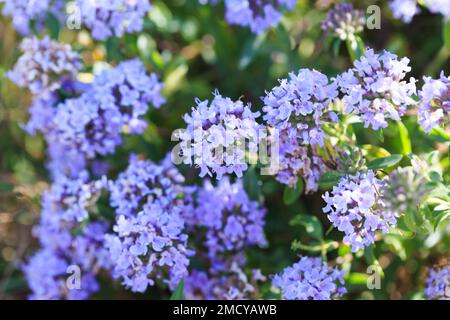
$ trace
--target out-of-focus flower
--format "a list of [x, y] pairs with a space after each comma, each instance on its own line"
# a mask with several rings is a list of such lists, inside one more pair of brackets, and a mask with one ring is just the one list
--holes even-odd
[[336, 299], [342, 296], [346, 291], [343, 278], [346, 271], [341, 271], [336, 268], [331, 268], [324, 262], [320, 258], [302, 257], [300, 261], [284, 269], [282, 273], [273, 277], [273, 285], [281, 290], [282, 298], [290, 300], [325, 300]]
[[342, 178], [337, 185], [333, 187], [331, 194], [327, 191], [323, 197], [327, 205], [322, 210], [328, 214], [328, 218], [338, 230], [345, 233], [343, 240], [344, 243], [352, 246], [352, 251], [356, 251], [374, 243], [376, 230], [385, 233], [389, 232], [396, 223], [396, 213], [387, 209], [383, 197], [385, 181], [377, 179], [370, 169], [367, 173], [358, 172], [354, 175], [348, 175]]
[[441, 14], [445, 17], [443, 18], [448, 21], [450, 18], [450, 0], [424, 0], [425, 5], [432, 13], [436, 13]]
[[13, 70], [8, 72], [8, 77], [19, 86], [28, 88], [32, 93], [42, 95], [48, 94], [60, 88], [62, 83], [75, 77], [81, 67], [81, 61], [79, 55], [71, 49], [69, 45], [56, 42], [46, 36], [41, 40], [35, 37], [29, 38], [25, 38], [21, 44], [21, 49], [23, 53], [17, 62]]
[[249, 27], [253, 33], [261, 33], [269, 28], [277, 25], [281, 19], [283, 9], [289, 10], [293, 10], [298, 0], [225, 0], [226, 14], [226, 18], [229, 23]]
[[393, 0], [389, 4], [395, 18], [400, 19], [406, 23], [410, 23], [411, 22], [413, 17], [420, 12], [420, 10], [417, 3], [417, 0]]
[[412, 69], [408, 65], [410, 60], [406, 57], [398, 61], [397, 56], [387, 51], [380, 54], [374, 53], [373, 49], [368, 49], [365, 55], [355, 62], [353, 68], [337, 77], [337, 81], [341, 90], [344, 95], [343, 100], [346, 104], [346, 113], [353, 113], [359, 116], [364, 123], [366, 128], [371, 126], [374, 130], [387, 127], [388, 124], [386, 119], [399, 120], [401, 116], [405, 113], [409, 105], [415, 105], [416, 103], [412, 97], [416, 92], [415, 79], [411, 78], [409, 82], [404, 81], [407, 73]]
[[220, 180], [217, 187], [214, 187], [208, 180], [198, 192], [197, 203], [195, 210], [195, 216], [196, 226], [202, 227], [206, 227], [206, 239], [205, 244], [208, 249], [209, 258], [214, 258], [221, 254], [226, 254], [239, 252], [251, 246], [262, 246], [266, 245], [266, 241], [264, 233], [264, 226], [265, 222], [264, 218], [266, 210], [255, 201], [250, 200], [244, 189], [241, 179], [232, 185], [227, 178]]
[[426, 285], [425, 292], [426, 297], [431, 300], [450, 300], [450, 265], [446, 265], [441, 267], [431, 268], [429, 271], [428, 277], [426, 281]]
[[184, 119], [187, 124], [187, 129], [179, 134], [181, 150], [181, 156], [185, 164], [194, 164], [199, 166], [201, 170], [200, 176], [216, 174], [217, 179], [221, 179], [224, 174], [229, 174], [234, 173], [240, 178], [245, 170], [247, 170], [246, 155], [247, 148], [252, 151], [257, 150], [258, 137], [260, 126], [255, 120], [259, 115], [259, 113], [253, 113], [249, 105], [245, 105], [240, 101], [233, 101], [229, 98], [222, 97], [218, 92], [214, 92], [214, 98], [210, 104], [208, 100], [202, 101], [196, 100], [197, 106], [193, 108], [191, 114], [185, 114]]
[[425, 84], [423, 86], [421, 91], [419, 91], [420, 100], [418, 116], [421, 127], [428, 133], [432, 130], [433, 127], [443, 124], [444, 125], [449, 123], [450, 111], [450, 77], [446, 77], [442, 72], [440, 78], [436, 80], [429, 77], [424, 77]]
[[348, 3], [343, 3], [336, 5], [336, 7], [328, 12], [326, 19], [322, 23], [322, 29], [327, 32], [334, 35], [343, 41], [350, 40], [348, 41], [355, 42], [355, 35], [362, 32], [364, 29], [366, 21], [364, 12], [361, 10], [354, 9], [352, 4]]
[[122, 37], [126, 33], [140, 32], [143, 27], [143, 20], [147, 13], [151, 10], [151, 6], [149, 0], [118, 0], [114, 1], [102, 0], [98, 1], [86, 0], [76, 0], [76, 3], [81, 13], [82, 22], [90, 29], [94, 38], [99, 40], [103, 40], [113, 36]]

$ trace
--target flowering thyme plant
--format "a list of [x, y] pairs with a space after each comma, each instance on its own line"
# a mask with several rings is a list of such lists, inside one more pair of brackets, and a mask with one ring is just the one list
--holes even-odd
[[391, 0], [364, 8], [361, 1], [239, 0], [98, 0], [56, 0], [34, 1], [0, 0], [0, 268], [0, 297], [40, 299], [148, 298], [155, 299], [286, 299], [301, 300], [356, 299], [450, 299], [450, 63], [450, 1]]

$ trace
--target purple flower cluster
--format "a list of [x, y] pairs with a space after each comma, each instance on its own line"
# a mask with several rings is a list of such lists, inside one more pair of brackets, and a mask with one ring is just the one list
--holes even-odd
[[327, 191], [323, 197], [327, 205], [322, 210], [328, 214], [328, 218], [338, 230], [345, 233], [343, 240], [344, 243], [352, 246], [352, 251], [356, 251], [374, 243], [376, 230], [385, 233], [389, 232], [396, 223], [396, 213], [386, 209], [386, 205], [383, 198], [384, 188], [386, 181], [377, 179], [370, 169], [367, 173], [361, 172], [343, 177], [333, 189], [331, 194]]
[[169, 162], [169, 158], [161, 165], [156, 165], [149, 161], [139, 160], [132, 156], [129, 166], [110, 187], [111, 193], [111, 205], [117, 208], [117, 217], [113, 234], [105, 235], [106, 246], [109, 250], [112, 260], [115, 261], [112, 274], [116, 279], [121, 278], [123, 285], [135, 292], [145, 292], [148, 286], [153, 286], [156, 281], [160, 280], [168, 284], [169, 288], [174, 289], [187, 273], [189, 258], [194, 253], [187, 248], [187, 236], [184, 232], [184, 211], [189, 209], [183, 201], [183, 189], [181, 183], [185, 180]]
[[426, 294], [427, 299], [434, 300], [450, 300], [450, 265], [444, 265], [444, 266], [433, 268], [429, 270], [428, 277], [426, 281], [425, 296]]
[[11, 16], [14, 28], [22, 35], [29, 35], [31, 32], [31, 22], [33, 22], [36, 29], [40, 30], [44, 25], [49, 13], [58, 19], [62, 21], [64, 16], [64, 12], [65, 0], [25, 0], [21, 1], [15, 0], [0, 0], [0, 3], [4, 3], [2, 14], [5, 16]]
[[216, 262], [207, 272], [203, 271], [193, 270], [185, 280], [185, 298], [189, 300], [231, 300], [254, 299], [260, 298], [258, 290], [258, 285], [262, 282], [266, 281], [266, 277], [261, 274], [260, 270], [256, 269], [252, 270], [248, 275], [241, 267], [242, 263], [232, 260], [224, 263]]
[[282, 273], [274, 276], [272, 284], [281, 290], [283, 299], [294, 300], [324, 300], [337, 299], [346, 293], [343, 279], [345, 271], [330, 267], [324, 262], [320, 258], [302, 257], [299, 261], [284, 269]]
[[114, 69], [104, 71], [98, 75], [88, 89], [80, 97], [69, 99], [59, 105], [53, 118], [52, 129], [47, 136], [50, 146], [55, 150], [54, 155], [62, 157], [61, 161], [53, 159], [57, 164], [53, 167], [58, 167], [58, 162], [64, 164], [69, 157], [73, 160], [69, 165], [82, 168], [86, 159], [93, 159], [98, 155], [105, 155], [113, 153], [115, 148], [122, 143], [121, 133], [141, 133], [146, 126], [146, 122], [142, 118], [148, 109], [148, 104], [152, 103], [155, 108], [159, 108], [165, 101], [161, 94], [162, 85], [155, 74], [146, 75], [144, 64], [137, 60], [130, 60], [121, 63]]
[[289, 79], [280, 79], [280, 85], [274, 88], [263, 97], [264, 106], [263, 111], [263, 118], [267, 124], [277, 129], [280, 137], [279, 170], [277, 178], [280, 182], [293, 186], [297, 183], [297, 180], [300, 174], [306, 182], [306, 188], [307, 192], [316, 190], [319, 177], [327, 169], [325, 163], [317, 154], [316, 147], [323, 147], [328, 137], [324, 129], [338, 122], [338, 117], [331, 107], [331, 103], [338, 95], [336, 84], [332, 82], [323, 74], [315, 70], [302, 69], [296, 74], [291, 72]]
[[448, 124], [450, 113], [450, 77], [447, 77], [442, 73], [439, 79], [433, 79], [430, 77], [424, 77], [425, 84], [423, 86], [421, 91], [419, 91], [420, 101], [418, 114], [419, 122], [424, 131], [428, 133], [430, 132], [432, 128], [441, 124]]
[[355, 35], [362, 32], [364, 29], [366, 21], [364, 12], [361, 10], [354, 9], [352, 4], [348, 3], [340, 3], [333, 9], [329, 11], [326, 18], [322, 23], [321, 27], [325, 31], [332, 34], [343, 41], [348, 40], [352, 42], [355, 41]]
[[353, 68], [337, 77], [337, 81], [341, 90], [344, 95], [343, 100], [346, 104], [346, 113], [353, 113], [359, 116], [364, 123], [366, 128], [371, 126], [374, 130], [387, 127], [386, 119], [399, 120], [401, 116], [405, 113], [408, 106], [416, 104], [412, 97], [416, 92], [415, 80], [412, 77], [408, 83], [404, 80], [407, 73], [412, 69], [408, 65], [410, 60], [406, 57], [398, 61], [397, 56], [387, 51], [377, 55], [372, 49], [368, 49], [365, 55], [355, 62]]
[[263, 32], [269, 28], [277, 25], [281, 19], [283, 9], [289, 10], [293, 10], [298, 0], [225, 0], [226, 14], [226, 18], [229, 23], [244, 26], [248, 26], [252, 32], [258, 34]]
[[83, 22], [91, 31], [92, 35], [95, 39], [102, 40], [114, 36], [121, 37], [125, 33], [132, 33], [141, 31], [143, 27], [143, 20], [147, 13], [151, 10], [151, 6], [149, 0], [136, 0], [132, 1], [126, 0], [118, 0], [114, 1], [102, 0], [77, 0], [76, 3], [81, 13], [81, 18]]
[[425, 5], [432, 13], [441, 14], [443, 15], [446, 21], [450, 20], [450, 0], [424, 0]]
[[199, 166], [201, 170], [200, 176], [216, 174], [219, 180], [225, 174], [235, 173], [238, 177], [242, 177], [243, 171], [247, 170], [248, 166], [245, 160], [245, 152], [247, 147], [251, 150], [256, 150], [258, 141], [258, 131], [260, 127], [255, 120], [259, 115], [259, 113], [253, 113], [249, 105], [245, 105], [240, 101], [233, 101], [229, 98], [223, 97], [216, 91], [214, 98], [210, 104], [208, 100], [202, 101], [196, 100], [197, 106], [193, 108], [191, 114], [185, 114], [184, 119], [187, 124], [187, 129], [179, 134], [181, 150], [181, 156], [185, 164], [195, 164]]
[[60, 88], [63, 82], [69, 80], [74, 79], [76, 75], [81, 67], [81, 61], [79, 55], [71, 49], [69, 45], [56, 42], [46, 36], [41, 40], [35, 37], [29, 38], [25, 38], [22, 42], [20, 47], [23, 53], [17, 62], [13, 70], [8, 72], [8, 77], [20, 87], [27, 87], [33, 94], [45, 95]]
[[262, 246], [266, 245], [266, 241], [264, 233], [265, 216], [266, 210], [255, 201], [250, 200], [244, 189], [241, 179], [232, 185], [226, 177], [218, 182], [217, 187], [214, 187], [209, 181], [205, 182], [203, 187], [198, 191], [197, 202], [195, 213], [196, 226], [206, 228], [206, 239], [205, 244], [208, 249], [209, 258], [214, 258], [221, 254], [233, 252], [239, 252], [248, 247], [253, 246]]

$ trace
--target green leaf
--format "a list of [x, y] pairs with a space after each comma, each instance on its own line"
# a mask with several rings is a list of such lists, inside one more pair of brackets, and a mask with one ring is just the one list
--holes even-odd
[[265, 36], [265, 34], [262, 35], [257, 37], [258, 38], [253, 38], [253, 37], [246, 41], [244, 45], [243, 51], [241, 57], [239, 61], [238, 67], [241, 71], [242, 70], [249, 66], [256, 56], [261, 46], [264, 42]]
[[182, 300], [184, 296], [184, 280], [181, 280], [177, 286], [175, 290], [172, 295], [171, 294], [170, 300]]
[[346, 281], [347, 281], [352, 284], [357, 285], [366, 285], [369, 277], [368, 275], [369, 274], [353, 272], [355, 273], [351, 273], [346, 277]]
[[353, 62], [354, 61], [360, 59], [361, 56], [365, 54], [365, 46], [363, 40], [358, 36], [356, 36], [354, 41], [347, 40], [346, 43], [348, 51]]
[[392, 167], [399, 163], [402, 160], [403, 156], [398, 154], [395, 154], [390, 156], [376, 159], [368, 163], [368, 168], [373, 170], [384, 169]]
[[304, 183], [303, 181], [300, 177], [295, 188], [293, 188], [286, 186], [284, 190], [283, 196], [283, 200], [286, 205], [290, 205], [294, 203], [300, 196], [303, 192], [304, 188]]
[[320, 189], [325, 190], [333, 189], [331, 188], [338, 183], [341, 178], [345, 176], [345, 174], [341, 172], [337, 171], [328, 171], [321, 176], [319, 180], [319, 185]]
[[321, 223], [317, 217], [309, 215], [304, 214], [300, 214], [296, 216], [290, 221], [290, 226], [295, 226], [299, 225], [304, 227], [307, 233], [313, 238], [320, 241], [323, 239], [323, 228]]
[[450, 52], [450, 20], [446, 22], [443, 27], [443, 41], [448, 51], [449, 50]]
[[379, 130], [375, 131], [376, 134], [379, 141], [383, 143], [384, 141], [384, 131], [381, 127]]
[[397, 127], [398, 127], [401, 145], [402, 153], [404, 156], [412, 152], [412, 148], [408, 130], [401, 120], [397, 122]]
[[251, 199], [257, 201], [259, 200], [262, 193], [261, 186], [258, 179], [258, 174], [257, 176], [255, 168], [253, 165], [245, 174], [243, 179], [244, 181], [244, 187], [246, 191], [250, 198]]
[[47, 19], [45, 20], [45, 24], [48, 30], [49, 30], [49, 34], [52, 39], [57, 39], [59, 35], [60, 30], [60, 26], [59, 21], [53, 14], [50, 13], [47, 15]]

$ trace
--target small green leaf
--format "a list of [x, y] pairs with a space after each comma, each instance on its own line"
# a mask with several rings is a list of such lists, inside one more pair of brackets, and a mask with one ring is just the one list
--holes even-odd
[[443, 27], [443, 41], [448, 51], [449, 50], [450, 52], [450, 20], [446, 22]]
[[402, 160], [403, 156], [398, 154], [395, 154], [390, 156], [376, 159], [368, 163], [368, 168], [373, 170], [384, 169], [392, 167], [399, 163]]
[[175, 290], [172, 295], [171, 294], [170, 300], [182, 300], [184, 295], [184, 280], [181, 280], [177, 286]]
[[299, 225], [304, 227], [307, 233], [313, 238], [320, 241], [323, 239], [323, 228], [321, 223], [317, 217], [309, 215], [304, 214], [300, 214], [296, 216], [290, 221], [290, 226], [295, 226]]
[[48, 30], [49, 30], [49, 34], [52, 39], [57, 39], [59, 35], [60, 30], [60, 26], [58, 18], [56, 18], [54, 14], [49, 13], [47, 16], [47, 19], [45, 20], [45, 24]]
[[293, 188], [286, 186], [284, 190], [283, 196], [283, 200], [286, 205], [290, 205], [294, 203], [300, 196], [303, 192], [304, 188], [304, 183], [303, 181], [300, 177], [295, 188]]
[[338, 183], [341, 178], [345, 176], [344, 173], [342, 173], [338, 171], [329, 171], [325, 173], [324, 173], [319, 180], [319, 185], [320, 189], [325, 190], [333, 189], [331, 188]]
[[404, 155], [406, 155], [412, 152], [412, 148], [408, 130], [401, 120], [397, 122], [397, 127], [398, 127], [401, 145], [402, 153]]
[[355, 273], [350, 273], [345, 280], [352, 284], [357, 285], [366, 285], [369, 277], [368, 275], [369, 274], [353, 272]]

